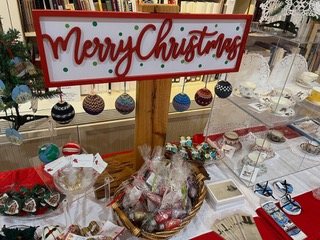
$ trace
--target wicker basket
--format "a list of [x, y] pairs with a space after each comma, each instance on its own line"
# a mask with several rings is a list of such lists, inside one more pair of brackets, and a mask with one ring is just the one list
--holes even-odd
[[124, 187], [132, 181], [133, 181], [133, 177], [131, 177], [120, 185], [115, 192], [114, 199], [120, 198], [116, 202], [112, 204], [112, 207], [117, 214], [123, 224], [134, 236], [145, 239], [167, 239], [175, 235], [187, 225], [188, 225], [193, 218], [199, 210], [202, 205], [205, 198], [207, 190], [204, 184], [205, 176], [199, 171], [197, 167], [193, 165], [196, 174], [195, 179], [200, 191], [199, 192], [198, 197], [195, 202], [190, 213], [187, 217], [183, 218], [183, 220], [179, 227], [177, 227], [170, 231], [164, 231], [151, 233], [144, 231], [133, 224], [124, 213], [120, 208], [121, 203], [120, 202], [121, 197], [118, 197], [124, 194]]

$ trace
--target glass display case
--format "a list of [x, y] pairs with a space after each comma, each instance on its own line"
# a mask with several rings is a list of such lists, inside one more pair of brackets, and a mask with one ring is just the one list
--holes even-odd
[[220, 99], [214, 103], [212, 112], [204, 132], [209, 142], [222, 149], [224, 153], [222, 160], [248, 187], [258, 183], [275, 179], [316, 166], [320, 164], [320, 130], [319, 123], [320, 109], [319, 54], [319, 41], [308, 41], [307, 36], [303, 42], [301, 38], [287, 38], [269, 29], [264, 29], [253, 23], [247, 43], [246, 52], [243, 57], [239, 71], [235, 73], [229, 73], [227, 79], [233, 86], [233, 94], [225, 100]]

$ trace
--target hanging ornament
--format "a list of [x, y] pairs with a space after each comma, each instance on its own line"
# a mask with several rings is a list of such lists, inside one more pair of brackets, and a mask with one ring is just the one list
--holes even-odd
[[4, 96], [5, 86], [4, 82], [0, 79], [0, 96]]
[[21, 145], [23, 143], [23, 139], [19, 132], [16, 130], [11, 128], [7, 128], [5, 133], [7, 138], [12, 144], [17, 145]]
[[232, 92], [232, 86], [228, 81], [222, 80], [218, 82], [215, 87], [215, 94], [220, 98], [226, 98], [230, 96]]
[[48, 163], [53, 161], [59, 158], [60, 154], [59, 147], [56, 145], [52, 143], [48, 143], [50, 144], [43, 144], [40, 148], [38, 152], [38, 156], [41, 161], [45, 163]]
[[11, 59], [11, 63], [14, 65], [12, 72], [12, 73], [18, 77], [22, 77], [27, 71], [27, 66], [26, 62], [22, 60], [22, 59], [18, 57], [15, 57]]
[[83, 109], [89, 114], [93, 115], [97, 115], [101, 113], [104, 109], [105, 105], [104, 100], [99, 95], [95, 94], [89, 94], [91, 95], [87, 95], [83, 101]]
[[17, 85], [12, 91], [11, 96], [13, 100], [14, 101], [19, 104], [21, 104], [25, 103], [31, 99], [32, 97], [32, 93], [29, 87], [25, 85]]
[[205, 87], [198, 90], [196, 93], [194, 98], [196, 103], [201, 106], [205, 106], [209, 105], [212, 101], [213, 97], [211, 92], [207, 87], [208, 78], [206, 78]]
[[64, 101], [61, 100], [53, 106], [51, 110], [51, 115], [53, 120], [60, 124], [67, 124], [71, 122], [75, 116], [75, 111], [72, 105]]
[[31, 100], [31, 105], [30, 109], [32, 109], [33, 113], [36, 113], [38, 108], [38, 98], [34, 96], [33, 96]]
[[119, 96], [116, 100], [115, 103], [115, 107], [118, 112], [124, 115], [131, 113], [135, 108], [135, 101], [130, 95], [126, 93], [126, 82], [124, 82], [124, 93]]
[[96, 94], [94, 90], [94, 85], [92, 85], [90, 94], [86, 96], [84, 100], [82, 105], [84, 110], [89, 114], [93, 115], [97, 115], [101, 113], [104, 109], [105, 105], [103, 98]]
[[184, 89], [186, 81], [186, 79], [184, 79], [182, 90], [182, 92], [178, 94], [173, 98], [173, 103], [172, 101], [173, 107], [174, 107], [176, 111], [181, 112], [185, 111], [190, 107], [191, 101], [188, 95], [184, 93]]

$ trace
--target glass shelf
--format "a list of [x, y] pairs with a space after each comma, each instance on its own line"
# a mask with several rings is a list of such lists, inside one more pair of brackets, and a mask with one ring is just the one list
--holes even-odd
[[248, 114], [255, 119], [260, 122], [264, 125], [271, 128], [278, 126], [281, 126], [290, 124], [299, 121], [308, 120], [309, 118], [307, 114], [306, 116], [306, 110], [301, 105], [297, 104], [294, 107], [294, 115], [292, 116], [280, 116], [273, 113], [272, 113], [270, 109], [259, 112], [248, 104], [259, 103], [259, 100], [255, 99], [250, 99], [234, 95], [233, 95], [228, 98], [227, 99], [232, 103]]

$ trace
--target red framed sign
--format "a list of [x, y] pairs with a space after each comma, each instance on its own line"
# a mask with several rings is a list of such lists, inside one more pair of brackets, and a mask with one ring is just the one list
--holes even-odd
[[47, 87], [54, 87], [70, 85], [76, 85], [135, 80], [144, 80], [229, 72], [238, 71], [251, 23], [251, 15], [222, 15], [200, 14], [159, 14], [83, 11], [52, 11], [34, 10], [33, 15], [41, 61]]

